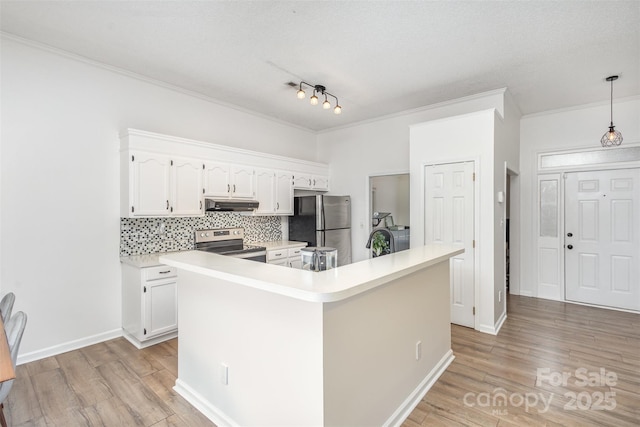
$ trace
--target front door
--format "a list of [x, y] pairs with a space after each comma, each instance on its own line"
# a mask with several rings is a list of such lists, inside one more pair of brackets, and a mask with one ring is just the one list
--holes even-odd
[[474, 234], [474, 162], [457, 163], [426, 166], [425, 171], [425, 222], [424, 227], [426, 244], [436, 244], [463, 245], [465, 249], [464, 253], [451, 258], [450, 262], [451, 304], [451, 322], [463, 326], [474, 327], [474, 250], [473, 246]]
[[633, 310], [640, 310], [640, 205], [639, 197], [640, 168], [617, 170], [576, 172], [565, 174], [565, 235], [564, 240], [565, 262], [565, 295], [567, 300]]

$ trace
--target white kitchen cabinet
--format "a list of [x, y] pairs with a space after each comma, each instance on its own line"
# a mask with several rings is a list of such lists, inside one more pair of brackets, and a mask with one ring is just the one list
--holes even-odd
[[324, 175], [316, 175], [300, 173], [294, 173], [294, 188], [297, 189], [315, 190], [322, 191], [329, 191], [329, 180], [328, 176]]
[[280, 215], [293, 215], [293, 203], [294, 197], [293, 188], [293, 177], [292, 173], [285, 171], [276, 171], [275, 176], [275, 197], [276, 203], [275, 212]]
[[303, 245], [298, 244], [294, 246], [287, 245], [274, 249], [267, 249], [267, 263], [271, 264], [284, 266], [292, 268], [302, 268], [301, 249], [307, 245]]
[[194, 159], [178, 158], [173, 159], [172, 172], [172, 180], [173, 186], [172, 197], [173, 201], [172, 206], [172, 214], [183, 216], [195, 216], [203, 214], [203, 199], [202, 195], [203, 181], [203, 162]]
[[123, 216], [136, 217], [179, 216], [195, 216], [203, 214], [202, 203], [202, 163], [195, 159], [175, 157], [159, 153], [131, 151], [126, 158], [128, 172], [121, 188], [127, 193], [123, 197], [127, 199], [126, 212], [122, 212]]
[[302, 265], [301, 250], [304, 247], [296, 247], [294, 248], [288, 248], [288, 261], [289, 267], [294, 268], [301, 269]]
[[251, 167], [235, 165], [231, 167], [231, 187], [232, 191], [231, 196], [233, 198], [242, 198], [251, 199], [255, 198], [255, 169]]
[[177, 293], [177, 272], [175, 268], [166, 266], [138, 267], [122, 263], [122, 318], [123, 336], [138, 348], [142, 348], [176, 337], [178, 332]]
[[138, 152], [132, 152], [128, 164], [130, 178], [129, 183], [129, 211], [127, 216], [170, 216], [171, 180], [171, 160], [169, 156], [154, 153]]
[[254, 168], [246, 166], [214, 162], [205, 162], [204, 171], [204, 192], [205, 196], [224, 199], [230, 198], [247, 199], [251, 199], [255, 198], [255, 172]]
[[306, 190], [329, 191], [329, 165], [245, 150], [199, 141], [195, 141], [128, 128], [121, 134], [120, 155], [121, 161], [120, 176], [120, 217], [129, 217], [203, 216], [204, 198], [254, 200], [258, 197], [256, 165], [265, 170], [272, 170], [275, 174], [275, 182], [266, 184], [266, 188], [273, 186], [273, 192], [264, 189], [262, 181], [260, 191], [266, 199], [259, 204], [264, 206], [260, 215], [293, 215], [293, 188]]
[[276, 173], [271, 169], [256, 169], [256, 199], [259, 203], [259, 205], [255, 212], [257, 214], [273, 214], [276, 210]]
[[284, 171], [278, 171], [271, 169], [256, 169], [256, 198], [259, 202], [259, 206], [255, 213], [258, 214], [284, 215], [293, 215], [293, 188], [292, 173]]
[[329, 189], [329, 177], [324, 175], [312, 175], [312, 188], [316, 190], [324, 191], [328, 191]]
[[204, 173], [204, 192], [205, 196], [213, 197], [228, 198], [231, 190], [230, 173], [230, 165], [223, 163], [209, 162], [205, 162]]

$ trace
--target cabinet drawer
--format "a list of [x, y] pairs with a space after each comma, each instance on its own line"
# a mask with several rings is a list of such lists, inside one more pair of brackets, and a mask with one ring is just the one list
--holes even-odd
[[286, 249], [271, 250], [267, 251], [267, 261], [282, 259], [287, 258], [287, 249], [285, 248]]
[[288, 257], [292, 257], [299, 258], [300, 256], [302, 247], [298, 247], [294, 248], [289, 248], [288, 251]]
[[143, 271], [143, 279], [147, 281], [149, 280], [153, 280], [172, 277], [177, 277], [177, 270], [175, 267], [171, 267], [164, 265], [159, 266], [144, 268]]

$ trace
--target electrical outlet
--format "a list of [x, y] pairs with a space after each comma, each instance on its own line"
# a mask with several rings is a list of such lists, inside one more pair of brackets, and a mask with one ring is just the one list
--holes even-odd
[[416, 343], [415, 350], [415, 356], [417, 361], [421, 359], [422, 355], [422, 345], [421, 341], [417, 341]]
[[220, 379], [222, 384], [224, 385], [228, 385], [228, 367], [226, 364], [222, 363], [221, 362], [220, 371]]

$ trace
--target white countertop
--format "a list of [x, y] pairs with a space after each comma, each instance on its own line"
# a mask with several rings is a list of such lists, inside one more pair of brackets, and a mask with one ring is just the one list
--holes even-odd
[[307, 246], [306, 242], [293, 241], [285, 240], [279, 240], [281, 241], [257, 242], [253, 245], [264, 246], [268, 250], [275, 250], [288, 248], [303, 247]]
[[322, 272], [314, 272], [255, 262], [199, 251], [186, 251], [163, 254], [159, 258], [160, 263], [189, 271], [259, 289], [311, 302], [331, 302], [345, 299], [421, 269], [446, 260], [465, 251], [462, 247], [438, 245], [428, 245], [358, 262]]
[[168, 254], [178, 253], [177, 252], [168, 252], [138, 255], [124, 256], [120, 257], [120, 261], [125, 264], [131, 265], [135, 267], [142, 268], [159, 266], [164, 264], [159, 261], [159, 257]]

